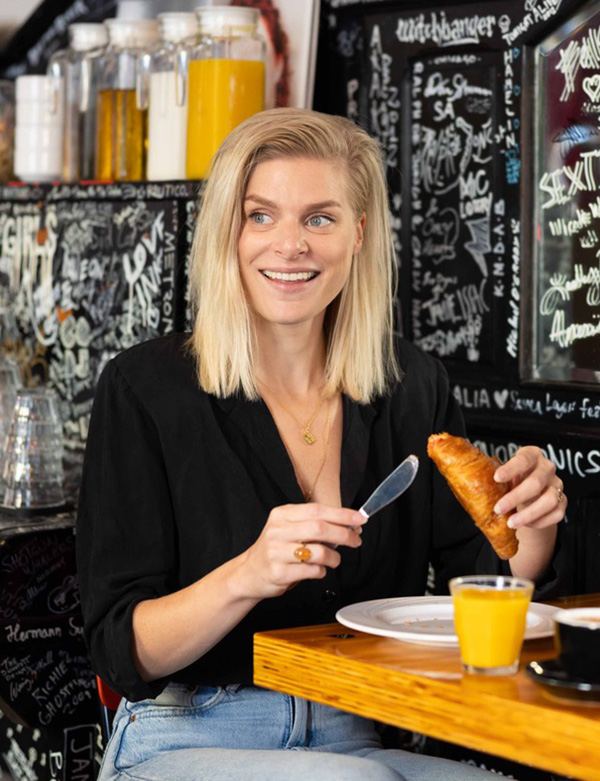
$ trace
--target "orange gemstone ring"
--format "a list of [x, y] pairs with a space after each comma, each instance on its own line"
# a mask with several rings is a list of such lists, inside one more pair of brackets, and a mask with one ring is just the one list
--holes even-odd
[[312, 556], [312, 551], [307, 547], [303, 543], [302, 545], [294, 550], [294, 556], [299, 562], [304, 563], [308, 562]]

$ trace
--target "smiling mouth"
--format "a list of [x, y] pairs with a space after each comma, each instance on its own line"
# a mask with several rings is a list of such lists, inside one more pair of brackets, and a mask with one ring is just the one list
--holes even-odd
[[295, 282], [302, 281], [300, 282], [308, 281], [314, 278], [318, 275], [318, 272], [313, 271], [299, 272], [279, 272], [263, 270], [260, 272], [270, 280], [286, 282]]

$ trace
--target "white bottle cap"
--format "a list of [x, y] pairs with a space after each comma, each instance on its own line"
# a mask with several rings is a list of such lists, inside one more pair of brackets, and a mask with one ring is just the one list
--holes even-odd
[[195, 12], [197, 16], [200, 31], [207, 34], [239, 36], [255, 32], [260, 13], [257, 9], [237, 6], [208, 6], [196, 8]]
[[155, 20], [137, 19], [119, 19], [109, 19], [104, 22], [108, 30], [109, 45], [124, 48], [129, 47], [133, 48], [149, 46], [158, 40], [158, 24]]
[[198, 22], [195, 14], [188, 12], [168, 12], [157, 15], [160, 33], [160, 37], [163, 42], [176, 43], [195, 35], [198, 29]]
[[88, 51], [106, 46], [108, 39], [107, 29], [104, 24], [98, 23], [76, 23], [68, 25], [69, 41], [69, 47], [75, 51]]

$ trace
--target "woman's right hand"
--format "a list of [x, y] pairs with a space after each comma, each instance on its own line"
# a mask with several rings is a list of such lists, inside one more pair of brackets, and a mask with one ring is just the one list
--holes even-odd
[[[209, 651], [240, 622], [261, 599], [280, 596], [299, 581], [324, 577], [328, 567], [336, 568], [342, 559], [335, 546], [359, 547], [361, 543], [360, 529], [366, 520], [358, 511], [342, 508], [334, 508], [314, 503], [310, 504], [280, 506], [272, 510], [258, 539], [246, 550], [188, 586], [165, 596], [143, 600], [137, 604], [133, 612], [133, 650], [135, 663], [143, 679], [148, 681], [167, 676], [189, 665]], [[308, 563], [301, 563], [293, 554], [304, 542], [312, 554]]]
[[[336, 508], [314, 503], [301, 504], [290, 504], [277, 507], [272, 510], [257, 541], [239, 557], [238, 582], [239, 596], [252, 599], [261, 599], [279, 596], [300, 581], [308, 579], [319, 579], [324, 577], [328, 568], [335, 568], [340, 564], [341, 555], [336, 546], [360, 547], [361, 543], [360, 530], [367, 519], [358, 512], [347, 508]], [[311, 553], [309, 561], [298, 561], [293, 552], [304, 544]]]

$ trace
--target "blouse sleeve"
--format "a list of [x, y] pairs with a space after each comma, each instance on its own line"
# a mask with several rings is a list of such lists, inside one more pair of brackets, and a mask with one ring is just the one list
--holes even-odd
[[137, 671], [132, 656], [132, 612], [138, 602], [168, 594], [177, 587], [172, 581], [176, 571], [173, 510], [157, 429], [150, 415], [137, 398], [115, 363], [111, 361], [103, 372], [96, 391], [85, 455], [77, 523], [77, 560], [84, 620], [84, 633], [95, 672], [116, 691], [131, 700], [156, 697], [167, 683], [165, 679], [145, 683]]

